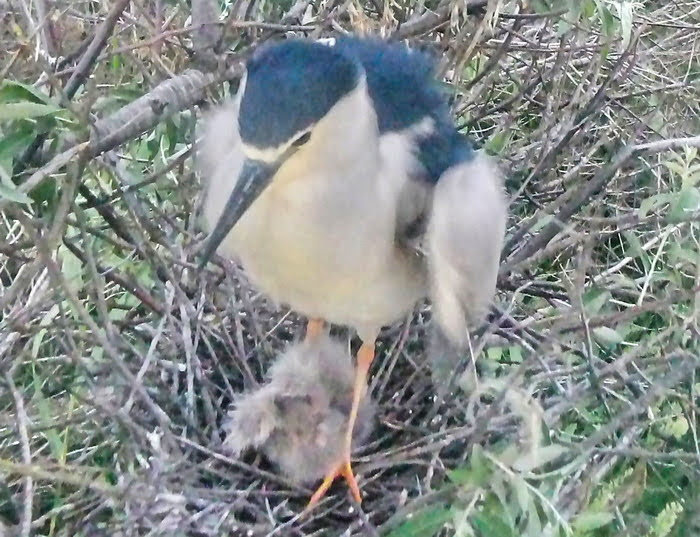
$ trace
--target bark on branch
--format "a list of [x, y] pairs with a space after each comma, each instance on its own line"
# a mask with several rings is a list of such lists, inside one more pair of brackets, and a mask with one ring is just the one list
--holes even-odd
[[[195, 104], [203, 99], [207, 88], [220, 82], [223, 77], [215, 74], [207, 74], [198, 70], [188, 69], [181, 74], [163, 82], [157, 86], [153, 90], [125, 106], [110, 116], [99, 120], [94, 124], [90, 139], [89, 154], [94, 157], [137, 137], [155, 127], [158, 123]], [[235, 76], [239, 71], [234, 69], [231, 75]]]
[[217, 64], [217, 49], [223, 34], [223, 27], [218, 23], [219, 19], [219, 12], [216, 0], [192, 0], [191, 17], [192, 21], [192, 25], [196, 28], [192, 36], [195, 59], [199, 66], [205, 69], [210, 70], [215, 68]]

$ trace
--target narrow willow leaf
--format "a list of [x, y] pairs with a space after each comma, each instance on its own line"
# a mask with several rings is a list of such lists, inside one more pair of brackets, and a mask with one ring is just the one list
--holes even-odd
[[23, 119], [28, 119], [50, 115], [62, 110], [56, 106], [25, 101], [25, 102], [10, 103], [0, 104], [0, 121]]
[[585, 511], [581, 513], [574, 519], [572, 524], [573, 528], [579, 532], [589, 532], [604, 527], [614, 520], [614, 515], [611, 513], [603, 511], [593, 512], [595, 511]]

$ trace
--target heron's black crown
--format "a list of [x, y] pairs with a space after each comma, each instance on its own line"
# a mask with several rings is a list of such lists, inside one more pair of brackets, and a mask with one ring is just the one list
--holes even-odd
[[372, 39], [342, 36], [331, 46], [308, 40], [292, 39], [265, 47], [253, 56], [247, 66], [248, 76], [239, 114], [239, 126], [242, 139], [247, 143], [260, 147], [276, 147], [323, 117], [339, 99], [355, 88], [362, 74], [366, 76], [368, 91], [376, 113], [380, 134], [405, 130], [427, 119], [431, 120], [433, 130], [418, 141], [416, 153], [426, 172], [426, 179], [434, 183], [449, 166], [472, 157], [472, 147], [468, 140], [455, 129], [444, 92], [434, 77], [435, 63], [430, 56], [401, 44]]
[[279, 146], [323, 117], [336, 102], [355, 87], [360, 77], [360, 68], [355, 62], [331, 48], [316, 42], [295, 39], [285, 41], [266, 47], [254, 54], [247, 64], [247, 79], [239, 114], [239, 126], [241, 137], [245, 142], [260, 148]]

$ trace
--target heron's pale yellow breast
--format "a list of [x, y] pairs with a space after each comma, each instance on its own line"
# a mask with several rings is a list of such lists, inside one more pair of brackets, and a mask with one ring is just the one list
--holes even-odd
[[395, 320], [408, 311], [424, 292], [423, 272], [418, 265], [405, 260], [395, 246], [393, 221], [388, 221], [377, 196], [353, 196], [345, 184], [316, 176], [307, 176], [300, 179], [278, 178], [255, 202], [223, 243], [226, 255], [235, 255], [240, 258], [252, 281], [271, 298], [309, 316], [318, 316], [333, 322], [352, 326], [371, 325], [376, 329]]

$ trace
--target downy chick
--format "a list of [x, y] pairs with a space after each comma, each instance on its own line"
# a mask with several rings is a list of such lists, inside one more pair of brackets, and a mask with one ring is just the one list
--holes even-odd
[[[338, 463], [342, 456], [347, 424], [352, 402], [354, 371], [350, 355], [342, 345], [334, 342], [326, 335], [314, 341], [293, 344], [283, 352], [271, 367], [267, 384], [254, 391], [241, 395], [234, 403], [234, 408], [229, 414], [229, 420], [225, 427], [227, 434], [224, 446], [237, 456], [248, 447], [257, 448], [295, 484], [309, 484], [321, 478]], [[367, 439], [373, 428], [374, 414], [373, 403], [366, 397], [360, 407], [353, 437], [353, 447], [357, 446]]]

